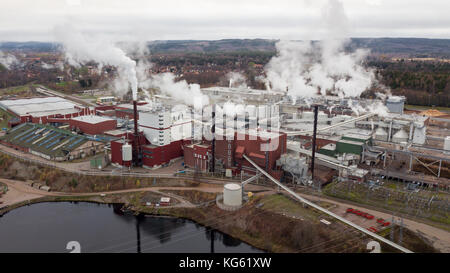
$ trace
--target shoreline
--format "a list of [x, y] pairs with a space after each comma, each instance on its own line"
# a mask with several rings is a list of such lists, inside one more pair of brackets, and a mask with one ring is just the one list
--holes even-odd
[[[98, 204], [109, 205], [120, 204], [125, 207], [126, 203], [121, 203], [110, 201], [99, 200], [95, 200], [89, 199], [97, 196], [43, 196], [45, 197], [38, 198], [31, 200], [21, 202], [5, 208], [0, 209], [0, 218], [12, 211], [19, 208], [36, 204], [43, 203], [75, 202], [80, 202]], [[262, 251], [266, 253], [270, 253], [270, 251], [261, 247], [256, 246], [253, 242], [228, 233], [222, 230], [200, 222], [190, 217], [186, 216], [178, 216], [173, 214], [167, 213], [154, 213], [146, 211], [139, 210], [135, 210], [132, 208], [126, 210], [132, 211], [135, 216], [148, 216], [160, 218], [164, 218], [181, 219], [187, 220], [202, 226], [207, 229], [212, 229], [227, 235], [235, 239], [243, 242], [249, 245], [254, 248]], [[170, 210], [171, 206], [166, 208], [163, 208], [163, 210]], [[81, 199], [87, 197], [89, 198], [86, 200]], [[58, 200], [62, 198], [65, 200]]]

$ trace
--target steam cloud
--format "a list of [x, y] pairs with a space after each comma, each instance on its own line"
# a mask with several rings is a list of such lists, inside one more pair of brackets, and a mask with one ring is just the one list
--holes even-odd
[[41, 62], [41, 67], [44, 69], [54, 69], [55, 67], [54, 65], [48, 64], [44, 62]]
[[95, 39], [95, 37], [90, 37], [88, 38], [79, 31], [70, 25], [56, 27], [55, 32], [57, 37], [63, 44], [66, 59], [69, 64], [75, 67], [80, 67], [81, 65], [91, 61], [96, 61], [99, 65], [99, 69], [106, 65], [118, 67], [119, 77], [125, 77], [127, 80], [126, 88], [131, 87], [133, 96], [133, 100], [137, 100], [137, 94], [138, 82], [136, 74], [136, 62], [126, 55], [125, 51], [116, 46], [113, 42], [100, 39]]
[[246, 77], [242, 74], [238, 72], [229, 72], [226, 76], [229, 81], [229, 87], [243, 88], [247, 88], [246, 79]]
[[183, 101], [185, 104], [192, 105], [207, 105], [210, 99], [205, 95], [203, 95], [200, 89], [200, 85], [196, 84], [189, 84], [185, 81], [176, 81], [174, 74], [170, 73], [163, 73], [159, 74], [153, 75], [149, 81], [150, 86], [156, 88], [160, 88], [161, 92], [168, 95], [177, 100]]
[[189, 105], [193, 105], [197, 103], [204, 105], [208, 104], [209, 100], [207, 96], [203, 95], [200, 90], [200, 86], [196, 84], [189, 84], [185, 81], [176, 81], [175, 75], [168, 73], [153, 75], [149, 75], [149, 69], [153, 66], [146, 58], [150, 53], [145, 42], [122, 43], [116, 44], [110, 41], [93, 37], [87, 37], [69, 25], [62, 27], [56, 28], [56, 37], [63, 43], [66, 60], [72, 66], [79, 67], [83, 64], [93, 61], [98, 63], [100, 72], [103, 66], [108, 65], [117, 67], [118, 71], [118, 77], [114, 79], [113, 84], [114, 90], [121, 94], [126, 94], [131, 87], [133, 96], [133, 100], [137, 100], [137, 92], [138, 88], [142, 89], [146, 95], [148, 102], [150, 102], [148, 88], [158, 88], [163, 93], [168, 95]]
[[267, 78], [275, 90], [283, 91], [287, 90], [287, 94], [295, 101], [298, 98], [306, 98], [329, 93], [345, 97], [358, 97], [374, 83], [375, 76], [372, 70], [364, 67], [362, 64], [369, 51], [359, 49], [351, 53], [346, 53], [344, 49], [349, 41], [346, 37], [348, 26], [348, 21], [342, 3], [337, 0], [329, 0], [324, 8], [323, 17], [327, 27], [327, 33], [326, 38], [319, 42], [307, 41], [298, 42], [290, 41], [281, 41], [276, 44], [277, 54], [265, 67]]
[[5, 68], [9, 70], [11, 66], [15, 64], [19, 64], [20, 63], [14, 55], [6, 53], [3, 53], [1, 50], [0, 52], [0, 62]]

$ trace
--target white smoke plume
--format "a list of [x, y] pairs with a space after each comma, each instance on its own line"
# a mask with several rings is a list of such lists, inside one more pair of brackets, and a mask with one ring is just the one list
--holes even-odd
[[44, 62], [41, 62], [41, 67], [44, 69], [54, 69], [55, 67], [54, 65], [48, 64]]
[[329, 0], [324, 9], [323, 15], [327, 30], [327, 36], [319, 42], [307, 41], [296, 42], [292, 41], [281, 41], [276, 44], [277, 54], [265, 67], [267, 77], [274, 89], [280, 91], [287, 91], [294, 101], [298, 98], [308, 98], [329, 93], [344, 97], [358, 97], [366, 90], [371, 87], [375, 80], [375, 76], [372, 70], [365, 68], [362, 64], [368, 52], [364, 50], [357, 50], [351, 53], [345, 52], [345, 47], [349, 41], [346, 37], [348, 32], [348, 20], [344, 11], [343, 4], [337, 0]]
[[[82, 64], [93, 61], [99, 64], [99, 69], [106, 65], [114, 66], [118, 68], [119, 77], [121, 80], [121, 90], [131, 88], [133, 96], [133, 100], [137, 100], [137, 94], [138, 82], [136, 74], [136, 62], [126, 55], [125, 51], [120, 48], [111, 41], [97, 37], [87, 37], [74, 27], [71, 25], [65, 25], [54, 28], [57, 39], [63, 44], [65, 56], [68, 63], [73, 66], [78, 67]], [[126, 78], [126, 82], [122, 81]], [[116, 85], [117, 81], [113, 84]]]
[[257, 81], [264, 83], [265, 87], [267, 91], [271, 91], [270, 81], [264, 76], [260, 75], [261, 76], [256, 76], [255, 79]]
[[223, 104], [223, 108], [222, 108], [218, 105], [216, 105], [216, 112], [218, 117], [221, 116], [225, 115], [228, 117], [233, 118], [237, 115], [243, 115], [245, 112], [245, 106], [242, 104], [237, 104], [231, 101], [228, 101]]
[[59, 61], [55, 63], [55, 67], [59, 69], [60, 71], [64, 71], [64, 63], [61, 61]]
[[226, 78], [228, 79], [230, 88], [234, 87], [237, 88], [247, 88], [246, 79], [246, 77], [242, 74], [238, 72], [229, 72], [228, 74], [227, 72]]
[[375, 102], [367, 105], [363, 107], [363, 106], [360, 105], [359, 101], [355, 101], [349, 100], [349, 106], [356, 115], [359, 116], [362, 114], [367, 113], [372, 113], [376, 114], [381, 117], [385, 117], [388, 116], [388, 108], [380, 101]]
[[148, 82], [151, 87], [160, 89], [161, 92], [170, 96], [175, 100], [179, 100], [183, 102], [188, 105], [192, 105], [196, 104], [207, 105], [209, 102], [209, 98], [200, 91], [200, 85], [196, 84], [188, 84], [185, 80], [181, 81], [176, 81], [175, 75], [171, 73], [163, 73], [161, 74], [152, 75]]
[[16, 64], [20, 64], [20, 63], [16, 57], [14, 55], [0, 51], [0, 62], [5, 68], [9, 70], [10, 69], [12, 65]]

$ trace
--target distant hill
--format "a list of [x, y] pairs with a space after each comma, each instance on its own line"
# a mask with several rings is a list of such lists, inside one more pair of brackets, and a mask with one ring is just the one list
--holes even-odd
[[58, 43], [40, 42], [35, 42], [32, 41], [28, 42], [0, 42], [0, 49], [3, 50], [28, 50], [45, 52], [49, 52], [58, 50], [59, 45]]
[[274, 52], [276, 40], [254, 39], [225, 39], [219, 40], [212, 41], [202, 40], [158, 41], [150, 42], [149, 45], [150, 51], [155, 53], [184, 52], [195, 52], [197, 53], [202, 52], [206, 53], [223, 52], [257, 51], [270, 52]]
[[[363, 48], [370, 49], [373, 54], [383, 54], [410, 57], [443, 57], [450, 58], [450, 39], [433, 39], [411, 38], [352, 38], [348, 49]], [[151, 42], [149, 45], [151, 52], [157, 53], [192, 52], [205, 52], [203, 53], [226, 52], [257, 51], [274, 52], [277, 40], [251, 39], [226, 39], [228, 40], [206, 41], [161, 41]]]
[[[435, 39], [413, 38], [352, 38], [348, 49], [363, 48], [370, 49], [372, 53], [379, 55], [382, 54], [409, 57], [437, 57], [450, 58], [450, 39]], [[181, 40], [155, 41], [149, 42], [149, 47], [152, 53], [192, 53], [245, 52], [275, 52], [275, 45], [278, 40], [254, 39], [225, 39], [221, 40]], [[4, 42], [0, 44], [0, 49], [7, 50], [23, 50], [46, 51], [53, 51], [57, 50], [59, 45], [56, 43], [34, 42]]]
[[381, 54], [404, 55], [410, 57], [441, 57], [450, 58], [450, 39], [435, 39], [413, 38], [353, 38], [351, 44], [351, 48], [366, 48], [370, 49], [372, 53]]

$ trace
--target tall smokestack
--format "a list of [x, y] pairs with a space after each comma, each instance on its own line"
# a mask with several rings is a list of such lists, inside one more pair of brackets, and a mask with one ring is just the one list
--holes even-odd
[[137, 105], [137, 101], [135, 99], [133, 102], [133, 108], [134, 128], [134, 137], [133, 154], [134, 152], [133, 158], [134, 164], [135, 166], [139, 166], [139, 153], [140, 149], [139, 145], [140, 145], [139, 141], [138, 126]]
[[210, 170], [213, 174], [215, 171], [215, 120], [216, 110], [216, 106], [214, 103], [212, 110], [212, 125], [211, 129], [212, 137], [212, 157]]
[[314, 182], [314, 178], [315, 160], [316, 140], [317, 129], [318, 111], [318, 105], [314, 105], [314, 127], [313, 131], [312, 148], [312, 154], [311, 169], [312, 179]]

